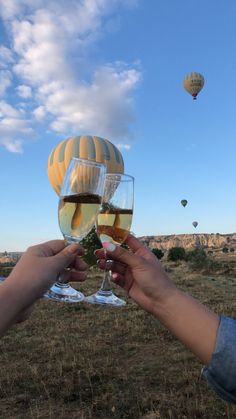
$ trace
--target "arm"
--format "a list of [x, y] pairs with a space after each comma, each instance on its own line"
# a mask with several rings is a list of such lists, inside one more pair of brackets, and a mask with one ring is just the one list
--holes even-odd
[[[129, 235], [127, 241], [130, 251], [111, 245], [106, 246], [109, 258], [113, 259], [113, 281], [125, 289], [131, 297], [144, 309], [149, 312], [159, 320], [188, 348], [207, 366], [203, 368], [203, 375], [210, 385], [221, 398], [236, 405], [236, 321], [227, 317], [219, 316], [186, 293], [181, 291], [172, 283], [156, 257], [134, 237]], [[104, 268], [105, 264], [103, 250], [101, 249], [96, 251], [99, 267]]]
[[[165, 326], [188, 348], [205, 364], [209, 365], [214, 350], [219, 322], [219, 316], [186, 293], [176, 288], [153, 253], [139, 242], [135, 237], [129, 235], [127, 241], [130, 251], [114, 246], [112, 243], [105, 247], [110, 256], [114, 261], [112, 269], [114, 282], [123, 287], [134, 300], [143, 308], [159, 320]], [[100, 260], [99, 267], [104, 268], [104, 261], [103, 250], [101, 249], [95, 253]]]
[[175, 288], [165, 299], [154, 304], [152, 314], [178, 339], [206, 365], [210, 364], [216, 341], [217, 333], [220, 321], [219, 316], [196, 300], [189, 295]]

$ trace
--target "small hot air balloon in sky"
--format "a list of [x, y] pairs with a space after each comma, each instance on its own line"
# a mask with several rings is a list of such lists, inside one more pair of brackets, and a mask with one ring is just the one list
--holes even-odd
[[200, 92], [204, 85], [204, 77], [199, 73], [193, 72], [185, 76], [183, 84], [185, 89], [188, 93], [192, 95], [192, 96], [195, 101], [199, 92]]
[[184, 208], [187, 204], [188, 202], [186, 199], [182, 199], [181, 202], [181, 204]]
[[198, 222], [197, 221], [193, 221], [192, 224], [195, 228], [198, 226]]
[[47, 171], [49, 180], [55, 192], [59, 195], [63, 179], [68, 165], [72, 157], [82, 158], [84, 159], [91, 160], [105, 164], [107, 168], [107, 173], [124, 173], [124, 164], [122, 155], [116, 146], [106, 139], [95, 136], [74, 136], [62, 141], [55, 146], [48, 157], [48, 169]]

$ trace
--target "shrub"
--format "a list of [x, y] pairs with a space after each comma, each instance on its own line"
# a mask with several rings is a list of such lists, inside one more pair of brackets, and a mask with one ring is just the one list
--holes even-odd
[[96, 233], [95, 227], [93, 227], [93, 228], [87, 236], [81, 241], [81, 245], [85, 248], [85, 254], [83, 258], [88, 265], [90, 266], [94, 266], [97, 264], [97, 260], [94, 254], [94, 251], [97, 249], [102, 247], [101, 243]]
[[185, 260], [186, 256], [186, 253], [184, 248], [182, 247], [173, 247], [169, 249], [167, 259], [169, 260], [167, 261], [172, 261]]
[[234, 252], [236, 250], [234, 248], [230, 248], [230, 252]]
[[195, 263], [202, 263], [206, 261], [207, 257], [207, 255], [203, 248], [197, 248], [191, 251], [187, 252], [186, 259], [187, 261]]
[[229, 251], [228, 246], [227, 248], [226, 246], [222, 248], [222, 252], [224, 253], [228, 253]]
[[186, 260], [191, 264], [192, 269], [204, 271], [206, 273], [210, 273], [214, 272], [219, 269], [220, 266], [218, 262], [207, 256], [207, 255], [203, 248], [197, 248], [193, 250], [188, 252], [186, 256]]
[[156, 248], [154, 248], [153, 247], [152, 252], [158, 259], [160, 259], [164, 256], [164, 252], [160, 249]]

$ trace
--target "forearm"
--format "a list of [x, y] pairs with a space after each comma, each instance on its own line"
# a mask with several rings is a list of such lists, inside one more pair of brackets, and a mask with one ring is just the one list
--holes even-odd
[[21, 312], [29, 307], [32, 303], [32, 299], [30, 294], [27, 290], [23, 290], [22, 287], [18, 287], [18, 285], [11, 282], [7, 279], [4, 283], [1, 284], [0, 289], [0, 337], [14, 324], [19, 320], [18, 317]]
[[161, 303], [156, 303], [152, 313], [162, 324], [202, 361], [205, 365], [209, 365], [215, 346], [216, 338], [220, 320], [218, 315], [213, 312], [189, 295], [177, 289], [173, 289], [168, 297]]

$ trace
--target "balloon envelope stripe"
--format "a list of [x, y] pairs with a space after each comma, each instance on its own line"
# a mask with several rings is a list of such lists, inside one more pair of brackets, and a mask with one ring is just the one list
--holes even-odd
[[121, 164], [120, 157], [120, 155], [118, 151], [115, 146], [111, 143], [110, 143], [114, 152], [116, 160], [118, 164]]
[[96, 151], [94, 142], [93, 137], [88, 137], [87, 144], [88, 159], [92, 159], [93, 161], [96, 157]]
[[59, 151], [58, 160], [59, 162], [63, 162], [64, 160], [65, 150], [66, 144], [67, 146], [67, 141], [63, 141], [61, 144]]
[[74, 156], [80, 156], [80, 137], [76, 137], [73, 139], [71, 139], [72, 143], [72, 148], [71, 157]]
[[52, 165], [53, 164], [54, 156], [56, 148], [56, 146], [52, 151], [50, 155], [49, 164]]
[[99, 139], [101, 146], [103, 150], [104, 159], [106, 160], [110, 160], [110, 153], [108, 145], [106, 139], [105, 141], [101, 141], [100, 137], [96, 137]]

